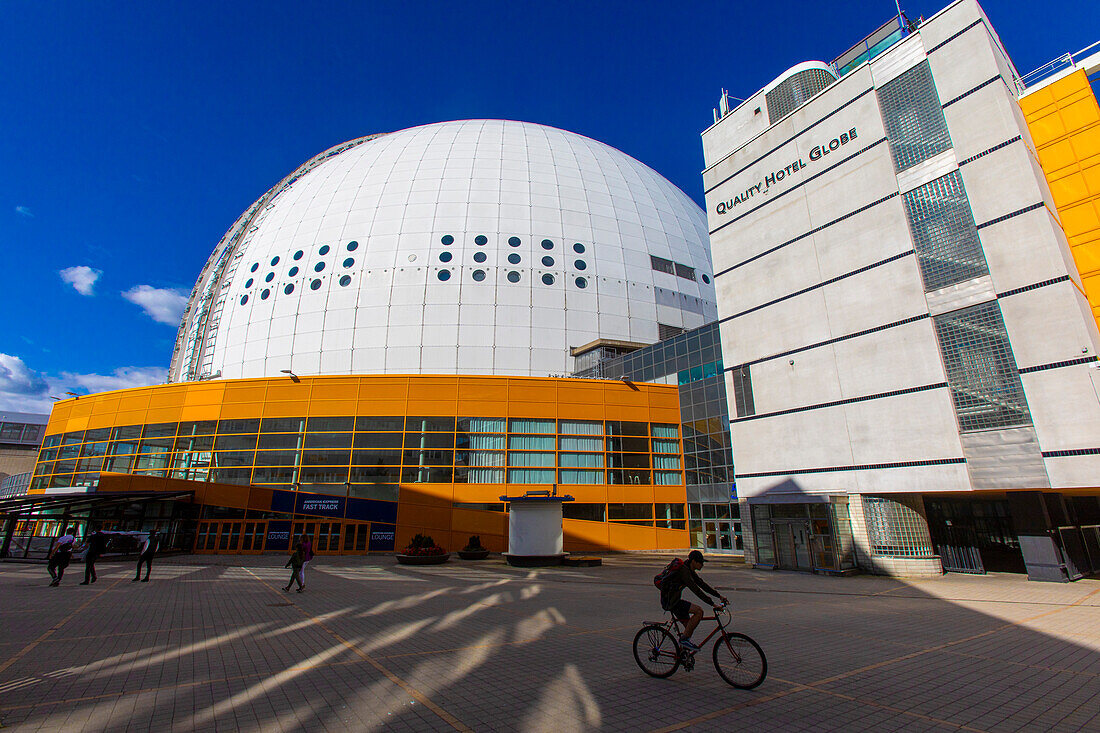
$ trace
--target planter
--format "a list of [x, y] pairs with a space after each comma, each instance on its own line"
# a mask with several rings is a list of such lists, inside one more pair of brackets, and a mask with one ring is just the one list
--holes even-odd
[[479, 550], [459, 550], [458, 553], [459, 557], [464, 560], [482, 560], [487, 558], [490, 552], [488, 549], [481, 549]]
[[438, 555], [407, 555], [398, 553], [396, 556], [399, 564], [408, 565], [435, 565], [444, 563], [449, 559], [450, 553]]
[[509, 565], [519, 567], [543, 567], [560, 565], [567, 553], [548, 555], [520, 555], [509, 553], [504, 553], [504, 556]]

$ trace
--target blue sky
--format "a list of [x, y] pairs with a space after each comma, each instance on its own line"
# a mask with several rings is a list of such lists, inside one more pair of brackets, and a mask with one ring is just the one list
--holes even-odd
[[[0, 309], [0, 410], [48, 411], [53, 396], [164, 381], [183, 301], [216, 242], [241, 212], [273, 184], [315, 153], [350, 138], [448, 119], [507, 118], [553, 125], [601, 140], [649, 164], [702, 204], [700, 132], [708, 125], [722, 88], [746, 97], [795, 63], [810, 59], [829, 61], [894, 14], [894, 2], [683, 3], [541, 2], [193, 2], [181, 3], [7, 1], [0, 6], [0, 167], [0, 239], [6, 271]], [[1100, 2], [1079, 0], [1050, 4], [1012, 0], [990, 0], [983, 4], [1021, 74], [1100, 39]], [[902, 2], [910, 17], [932, 15], [944, 2]]]

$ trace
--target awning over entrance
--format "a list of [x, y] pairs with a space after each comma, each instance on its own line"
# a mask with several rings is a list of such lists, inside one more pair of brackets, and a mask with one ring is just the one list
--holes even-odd
[[53, 494], [27, 495], [0, 499], [0, 517], [36, 515], [46, 511], [54, 512], [59, 509], [63, 513], [81, 513], [89, 510], [152, 501], [175, 500], [186, 500], [194, 497], [194, 491], [179, 491], [177, 492], [99, 492], [76, 494]]

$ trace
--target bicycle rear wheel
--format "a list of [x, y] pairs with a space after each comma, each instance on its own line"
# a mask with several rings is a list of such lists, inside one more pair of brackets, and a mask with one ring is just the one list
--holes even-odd
[[666, 678], [672, 675], [678, 668], [680, 664], [680, 659], [678, 646], [674, 637], [665, 627], [656, 625], [648, 625], [639, 630], [634, 638], [633, 647], [634, 657], [639, 667], [648, 675], [658, 678]]
[[729, 633], [718, 639], [713, 646], [712, 655], [714, 666], [722, 678], [732, 686], [742, 689], [753, 689], [763, 682], [767, 673], [767, 661], [761, 647], [749, 637], [740, 633]]

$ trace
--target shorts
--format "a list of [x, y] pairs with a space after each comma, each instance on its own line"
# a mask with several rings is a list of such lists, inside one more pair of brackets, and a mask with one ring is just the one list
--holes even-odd
[[686, 621], [690, 616], [690, 612], [691, 604], [685, 600], [681, 599], [672, 604], [672, 606], [669, 610], [674, 616], [676, 618], [682, 621]]

